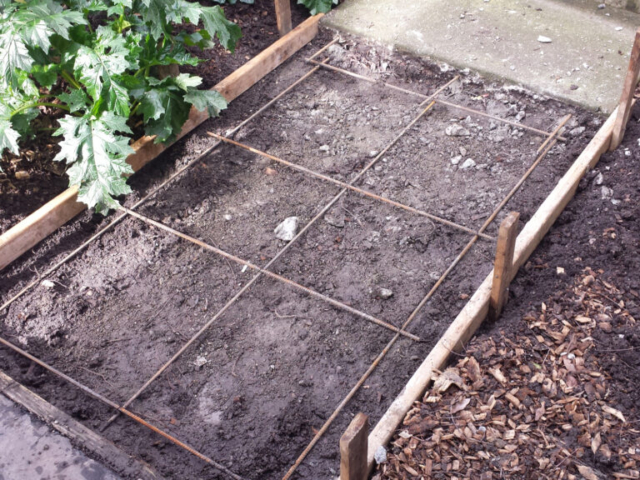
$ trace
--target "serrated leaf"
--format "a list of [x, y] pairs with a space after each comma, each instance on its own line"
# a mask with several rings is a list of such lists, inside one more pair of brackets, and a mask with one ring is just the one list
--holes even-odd
[[215, 117], [219, 115], [220, 111], [227, 108], [227, 102], [223, 95], [215, 90], [202, 90], [190, 89], [188, 93], [184, 97], [185, 101], [191, 103], [197, 110], [202, 111], [207, 110], [210, 116]]
[[202, 82], [202, 78], [197, 76], [193, 76], [185, 73], [177, 75], [179, 76], [173, 78], [173, 83], [181, 89], [186, 92], [193, 88], [199, 86]]
[[50, 29], [44, 21], [40, 20], [40, 21], [29, 23], [23, 26], [21, 30], [21, 36], [27, 45], [40, 47], [44, 52], [48, 51], [50, 44], [49, 37], [54, 33], [52, 29]]
[[70, 184], [79, 186], [78, 200], [101, 213], [118, 205], [114, 197], [131, 192], [124, 175], [133, 173], [131, 166], [126, 163], [127, 156], [135, 151], [130, 147], [128, 138], [117, 134], [116, 132], [129, 130], [125, 118], [106, 113], [99, 118], [93, 116], [75, 117], [68, 115], [59, 121], [61, 128], [54, 133], [65, 137], [60, 143], [61, 151], [53, 160], [60, 161], [64, 160], [72, 165], [68, 172]]
[[178, 23], [183, 23], [183, 18], [186, 18], [191, 24], [198, 25], [202, 10], [199, 4], [193, 3], [183, 0], [175, 0], [167, 13], [167, 20]]
[[213, 38], [214, 34], [218, 39], [223, 47], [232, 52], [234, 51], [238, 41], [242, 36], [240, 27], [236, 24], [226, 19], [224, 12], [220, 6], [202, 7], [201, 18], [206, 29]]
[[[143, 98], [144, 106], [143, 113], [147, 118], [145, 133], [150, 136], [157, 135], [156, 143], [164, 143], [173, 141], [179, 133], [183, 125], [189, 117], [190, 104], [185, 101], [181, 91], [167, 88], [148, 91]], [[153, 97], [146, 100], [148, 94]]]
[[319, 13], [326, 13], [330, 11], [333, 5], [338, 5], [338, 0], [298, 0], [298, 4], [302, 4], [309, 9], [311, 15], [315, 15]]
[[143, 117], [145, 123], [147, 123], [149, 119], [158, 120], [165, 112], [164, 103], [165, 103], [168, 92], [164, 90], [150, 90], [143, 95], [139, 110]]
[[29, 71], [31, 69], [32, 61], [27, 49], [20, 36], [16, 33], [12, 31], [8, 31], [0, 36], [0, 82], [5, 85], [15, 85], [17, 78], [17, 70]]
[[17, 131], [13, 129], [12, 123], [8, 120], [2, 119], [4, 120], [0, 120], [0, 153], [7, 149], [13, 153], [17, 155], [19, 154], [19, 147], [17, 141], [20, 135]]
[[57, 81], [59, 72], [59, 65], [57, 64], [39, 65], [37, 64], [32, 67], [31, 73], [37, 81], [42, 87], [49, 88], [54, 85]]
[[88, 97], [83, 90], [77, 89], [72, 89], [70, 93], [64, 92], [57, 97], [69, 107], [71, 113], [82, 110], [86, 108], [89, 101]]

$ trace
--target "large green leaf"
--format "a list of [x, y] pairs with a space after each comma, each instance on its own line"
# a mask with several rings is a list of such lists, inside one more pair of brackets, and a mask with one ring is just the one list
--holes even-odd
[[11, 29], [0, 36], [0, 83], [5, 86], [10, 86], [15, 87], [17, 83], [19, 74], [18, 70], [29, 71], [31, 68], [32, 60], [24, 43], [19, 34]]
[[19, 149], [17, 141], [20, 135], [17, 131], [13, 129], [13, 125], [10, 121], [5, 119], [0, 119], [0, 152], [4, 152], [5, 149], [9, 149], [13, 153], [17, 155], [19, 154]]
[[204, 90], [190, 89], [188, 93], [184, 96], [184, 100], [192, 104], [197, 110], [202, 111], [207, 110], [210, 116], [214, 117], [219, 115], [220, 111], [226, 109], [227, 105], [227, 101], [222, 94], [215, 90]]
[[202, 12], [201, 17], [206, 29], [212, 37], [215, 35], [218, 39], [223, 47], [232, 52], [234, 51], [238, 41], [242, 36], [240, 27], [236, 24], [226, 19], [224, 12], [220, 6], [202, 7]]
[[81, 46], [76, 57], [74, 67], [76, 77], [86, 86], [88, 94], [96, 101], [107, 99], [108, 108], [118, 115], [128, 116], [130, 112], [128, 89], [117, 80], [117, 76], [132, 67], [127, 58], [127, 51], [124, 38], [107, 29], [101, 29], [93, 48]]
[[64, 139], [60, 143], [61, 151], [53, 160], [60, 161], [65, 160], [71, 166], [68, 171], [70, 185], [77, 185], [79, 189], [78, 199], [100, 213], [116, 208], [118, 204], [114, 197], [130, 193], [131, 189], [127, 184], [124, 175], [133, 173], [131, 166], [126, 163], [126, 157], [134, 151], [129, 144], [129, 139], [115, 132], [131, 133], [124, 118], [105, 112], [99, 118], [89, 115], [82, 117], [66, 116], [59, 121], [60, 127], [54, 135], [63, 135]]

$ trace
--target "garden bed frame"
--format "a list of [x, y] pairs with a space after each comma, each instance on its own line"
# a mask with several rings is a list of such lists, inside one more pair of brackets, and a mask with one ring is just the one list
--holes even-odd
[[[551, 133], [516, 123], [518, 128], [531, 130], [544, 135], [544, 140], [538, 151], [539, 155], [520, 180], [500, 203], [478, 231], [471, 231], [473, 237], [418, 305], [399, 329], [268, 271], [271, 265], [348, 191], [353, 191], [413, 212], [454, 228], [470, 231], [464, 227], [419, 210], [379, 197], [353, 186], [383, 155], [437, 103], [506, 123], [513, 122], [437, 99], [440, 93], [459, 78], [455, 77], [428, 96], [385, 83], [383, 86], [423, 98], [419, 114], [373, 159], [348, 183], [339, 182], [342, 189], [263, 269], [138, 213], [132, 210], [195, 162], [190, 162], [155, 189], [131, 209], [121, 208], [122, 215], [51, 269], [45, 275], [73, 256], [124, 217], [130, 216], [205, 248], [256, 271], [256, 275], [124, 404], [119, 405], [59, 371], [8, 341], [0, 337], [0, 343], [70, 383], [88, 395], [150, 429], [236, 480], [242, 478], [220, 464], [134, 414], [126, 408], [223, 314], [263, 274], [298, 288], [339, 308], [395, 331], [394, 336], [328, 419], [283, 478], [288, 480], [318, 441], [402, 335], [413, 339], [407, 328], [451, 272], [479, 239], [488, 239], [484, 232], [537, 166], [558, 141], [565, 140], [560, 135], [562, 127], [570, 119], [566, 116]], [[493, 271], [485, 280], [368, 437], [368, 469], [373, 466], [373, 454], [378, 446], [386, 444], [415, 400], [424, 392], [435, 371], [444, 365], [452, 352], [464, 345], [487, 315], [493, 278]], [[523, 265], [572, 197], [582, 176], [597, 163], [601, 155], [610, 147], [617, 111], [612, 115], [520, 233], [515, 246], [513, 268], [507, 269], [509, 282], [515, 275], [519, 266]], [[215, 87], [229, 100], [234, 99], [318, 34], [318, 18], [314, 17], [302, 24]], [[37, 222], [25, 225], [18, 235], [13, 237], [14, 252], [29, 250], [26, 246], [62, 220], [72, 213], [63, 223], [77, 214], [81, 204], [76, 203], [74, 189], [70, 189], [53, 208], [62, 214], [49, 221], [40, 214]], [[374, 80], [313, 59], [337, 41], [335, 39], [306, 60], [315, 67], [233, 130], [237, 130], [319, 69], [325, 68], [370, 82]], [[136, 153], [129, 161], [136, 171], [166, 148], [153, 143], [153, 139], [146, 137], [136, 143]], [[235, 145], [302, 172], [332, 183], [337, 181], [236, 142]], [[192, 110], [192, 115], [183, 129], [182, 136], [205, 120], [207, 115]], [[2, 310], [31, 288], [32, 284], [2, 306]], [[228, 139], [216, 136], [218, 140], [204, 155]], [[0, 243], [0, 259], [7, 245]], [[103, 428], [115, 419], [115, 414]]]

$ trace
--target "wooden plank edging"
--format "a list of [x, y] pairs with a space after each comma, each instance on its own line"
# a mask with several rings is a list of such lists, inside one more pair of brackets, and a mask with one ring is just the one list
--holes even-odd
[[71, 440], [73, 444], [92, 454], [105, 464], [126, 475], [141, 480], [160, 480], [161, 478], [149, 465], [129, 455], [114, 444], [83, 425], [39, 396], [15, 381], [0, 370], [0, 393], [16, 404], [22, 407], [45, 422], [48, 426]]
[[[0, 236], [0, 270], [2, 270], [19, 257], [84, 210], [87, 206], [77, 201], [77, 187], [70, 187]], [[324, 15], [320, 14], [308, 19], [243, 65], [212, 88], [219, 92], [230, 102], [254, 85], [299, 50], [317, 35], [319, 19]], [[138, 171], [171, 145], [154, 144], [154, 137], [145, 136], [136, 141], [132, 146], [136, 152], [126, 159], [134, 171]], [[178, 139], [183, 137], [209, 118], [207, 111], [201, 112], [192, 107], [189, 118], [183, 127]]]
[[[444, 369], [447, 364], [452, 351], [459, 351], [469, 340], [488, 314], [493, 275], [492, 270], [481, 285], [419, 367], [370, 434], [368, 441], [368, 469], [372, 470], [375, 464], [373, 455], [380, 446], [386, 446], [412, 406], [423, 395], [436, 371]], [[511, 280], [515, 277], [519, 268], [525, 263], [574, 195], [583, 176], [596, 165], [602, 154], [608, 150], [617, 113], [617, 108], [611, 115], [574, 163], [527, 223], [517, 238]]]

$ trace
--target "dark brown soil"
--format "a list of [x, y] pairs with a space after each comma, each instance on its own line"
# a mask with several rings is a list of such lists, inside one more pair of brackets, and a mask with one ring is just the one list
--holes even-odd
[[[134, 411], [248, 479], [280, 479], [394, 334], [390, 331], [341, 311], [271, 279], [261, 279], [215, 322], [207, 332], [131, 406]], [[124, 402], [252, 277], [242, 266], [129, 218], [51, 276], [54, 287], [39, 286], [3, 312], [3, 335], [114, 401]], [[273, 271], [398, 326], [404, 321], [473, 235], [350, 192], [274, 265]], [[542, 139], [516, 128], [505, 128], [437, 106], [357, 185], [477, 229], [531, 163]], [[297, 216], [303, 226], [338, 192], [336, 186], [270, 162], [232, 146], [223, 146], [200, 161], [138, 211], [262, 266], [285, 245], [274, 237], [273, 229], [286, 217]], [[237, 140], [346, 182], [418, 114], [420, 99], [334, 73], [319, 72], [238, 133]], [[375, 423], [491, 268], [494, 245], [489, 240], [478, 241], [409, 327], [423, 341], [400, 340], [351, 401], [298, 470], [294, 478], [331, 478], [338, 465], [338, 438], [356, 411], [365, 411]], [[563, 114], [575, 115], [570, 130], [585, 126], [551, 152], [522, 191], [506, 207], [530, 216], [585, 145], [595, 128], [593, 117], [573, 107], [500, 85], [487, 85], [475, 77], [463, 76], [463, 81], [444, 93], [449, 99], [503, 116], [525, 111], [524, 123], [550, 131]], [[205, 131], [226, 132], [311, 68], [302, 60], [332, 38], [328, 31], [236, 101], [221, 119], [211, 120], [130, 179], [135, 193], [125, 200], [129, 205], [214, 142]], [[425, 93], [432, 92], [454, 75], [428, 63], [350, 40], [330, 50], [333, 63]], [[119, 418], [103, 435], [149, 463], [167, 478], [224, 478], [204, 463], [127, 419]], [[0, 368], [94, 429], [102, 425], [113, 411], [3, 349]], [[69, 224], [9, 268], [0, 281], [4, 301], [105, 223], [86, 214]], [[455, 122], [471, 132], [465, 139], [442, 133]], [[457, 167], [451, 161], [463, 147], [467, 151]], [[464, 170], [458, 167], [470, 157], [478, 166]], [[394, 293], [386, 301], [379, 293], [384, 287]]]
[[[20, 158], [7, 153], [0, 163], [4, 173], [0, 173], [0, 234], [8, 229], [63, 191], [68, 187], [68, 181], [63, 164], [52, 160], [58, 150], [57, 144], [59, 140], [51, 136], [50, 131], [40, 133], [33, 139], [21, 143], [22, 152]], [[243, 35], [233, 55], [220, 46], [205, 52], [195, 49], [193, 53], [206, 61], [195, 67], [181, 67], [182, 71], [201, 76], [203, 80], [203, 88], [210, 88], [279, 38], [277, 27], [273, 0], [255, 0], [254, 4], [250, 5], [238, 1], [235, 5], [223, 5], [227, 18], [241, 26]], [[309, 14], [303, 7], [292, 3], [292, 21], [294, 26], [299, 25]], [[51, 117], [42, 117], [38, 122], [51, 122]], [[52, 128], [57, 127], [54, 123], [40, 126]], [[203, 0], [203, 4], [218, 4]]]

